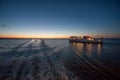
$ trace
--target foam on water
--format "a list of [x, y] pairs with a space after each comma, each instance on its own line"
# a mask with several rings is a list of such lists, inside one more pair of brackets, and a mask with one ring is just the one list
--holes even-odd
[[[5, 40], [5, 42], [4, 43], [1, 39], [0, 42], [0, 46], [11, 46], [11, 43], [15, 47], [10, 47], [10, 50], [8, 51], [3, 51], [7, 49], [2, 49], [2, 47], [0, 47], [0, 50], [2, 50], [0, 53], [0, 80], [94, 80], [92, 79], [99, 80], [113, 80], [116, 78], [118, 78], [118, 74], [115, 73], [110, 70], [109, 69], [108, 67], [103, 65], [104, 64], [100, 62], [102, 58], [106, 55], [102, 55], [106, 48], [109, 48], [105, 46], [107, 45], [91, 44], [73, 43], [69, 43], [69, 41], [67, 40], [50, 40], [30, 39], [28, 40]], [[10, 43], [7, 42], [12, 42]], [[108, 52], [107, 50], [106, 53]]]

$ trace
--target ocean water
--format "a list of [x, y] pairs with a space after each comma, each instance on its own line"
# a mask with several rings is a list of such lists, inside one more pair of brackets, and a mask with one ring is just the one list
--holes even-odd
[[99, 44], [81, 43], [70, 43], [68, 39], [64, 40], [60, 39], [61, 40], [55, 39], [0, 39], [0, 80], [119, 80], [120, 78], [120, 51], [120, 39], [104, 39], [104, 44]]

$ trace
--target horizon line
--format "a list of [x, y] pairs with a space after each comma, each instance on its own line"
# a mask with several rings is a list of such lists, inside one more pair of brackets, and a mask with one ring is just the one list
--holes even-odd
[[[24, 39], [25, 37], [25, 39], [30, 38], [35, 38], [48, 39], [52, 39], [50, 38], [57, 39], [67, 39], [71, 37], [69, 36], [84, 36], [82, 35], [72, 35], [62, 36], [64, 35], [60, 36], [23, 36], [17, 35], [19, 36], [14, 36], [10, 35], [12, 36], [0, 36], [0, 38], [20, 38]], [[118, 36], [116, 35], [117, 36], [110, 35], [112, 36], [108, 35], [110, 36], [104, 35], [83, 35], [86, 36], [90, 36], [94, 38], [102, 38], [100, 37], [105, 38], [120, 38], [119, 34]]]
[[[48, 37], [44, 38], [40, 37], [42, 38], [38, 37], [0, 37], [0, 39], [65, 39], [69, 39], [69, 37], [67, 38], [62, 38], [58, 37], [60, 38], [56, 37], [56, 38], [55, 37], [51, 37], [51, 38], [49, 37], [47, 38]], [[120, 38], [120, 37], [101, 37], [104, 38]], [[97, 38], [99, 37], [94, 37]]]

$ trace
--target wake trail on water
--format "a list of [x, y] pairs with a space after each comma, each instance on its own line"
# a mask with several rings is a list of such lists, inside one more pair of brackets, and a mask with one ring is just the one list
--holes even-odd
[[[10, 51], [0, 55], [3, 56], [3, 57], [0, 62], [0, 80], [31, 80], [69, 80], [73, 78], [69, 77], [68, 77], [67, 73], [68, 73], [64, 66], [60, 64], [62, 64], [63, 63], [58, 61], [60, 60], [57, 60], [57, 52], [54, 52], [53, 48], [51, 48], [45, 44], [44, 40], [34, 39], [27, 41], [26, 42], [19, 45], [14, 48]], [[22, 48], [25, 47], [27, 48]]]
[[70, 46], [65, 46], [65, 44], [60, 44], [54, 41], [54, 40], [50, 42], [53, 42], [49, 44], [50, 41], [45, 40], [41, 39], [30, 39], [32, 40], [28, 40], [18, 45], [9, 51], [0, 54], [1, 58], [0, 59], [0, 80], [94, 80], [92, 79], [99, 80], [114, 80], [112, 76], [113, 76], [107, 69], [103, 67], [98, 63], [94, 61], [89, 58], [84, 58], [84, 57], [79, 55], [79, 52], [75, 50]]

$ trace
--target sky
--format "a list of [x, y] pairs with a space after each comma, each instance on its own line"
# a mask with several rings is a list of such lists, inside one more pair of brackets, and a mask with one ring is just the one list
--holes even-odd
[[15, 38], [19, 37], [24, 38], [67, 38], [72, 35], [88, 35], [95, 36], [114, 37], [119, 37], [120, 39], [120, 1], [118, 0], [0, 0], [0, 37], [11, 37]]

